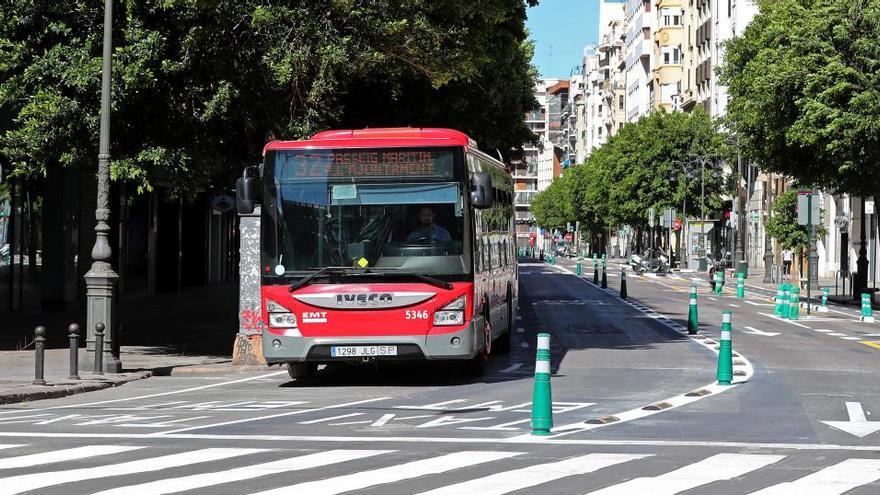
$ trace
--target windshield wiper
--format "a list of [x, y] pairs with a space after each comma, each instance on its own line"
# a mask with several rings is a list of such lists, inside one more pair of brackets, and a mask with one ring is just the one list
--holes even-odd
[[405, 276], [412, 277], [424, 282], [444, 289], [449, 290], [453, 288], [452, 284], [446, 281], [425, 274], [405, 272], [406, 273], [390, 272], [395, 276]]
[[327, 266], [328, 267], [323, 267], [303, 278], [295, 282], [288, 287], [289, 292], [293, 292], [299, 288], [308, 284], [314, 279], [320, 276], [335, 274], [345, 274], [350, 270], [354, 270], [354, 268], [347, 267]]

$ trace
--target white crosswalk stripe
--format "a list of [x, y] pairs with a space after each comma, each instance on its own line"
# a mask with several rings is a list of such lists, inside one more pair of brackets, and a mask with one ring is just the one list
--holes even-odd
[[[0, 470], [32, 468], [28, 474], [0, 477], [0, 495], [22, 493], [56, 486], [68, 493], [101, 490], [94, 495], [145, 495], [205, 489], [259, 478], [263, 479], [260, 491], [251, 495], [279, 495], [289, 493], [307, 493], [311, 495], [336, 495], [396, 483], [399, 490], [422, 495], [447, 495], [467, 493], [499, 495], [549, 484], [548, 491], [559, 490], [551, 483], [576, 476], [566, 487], [579, 486], [582, 493], [597, 484], [591, 473], [623, 463], [630, 463], [598, 477], [606, 486], [588, 495], [611, 495], [647, 493], [654, 495], [672, 495], [699, 488], [710, 490], [712, 483], [771, 478], [752, 487], [764, 487], [751, 495], [779, 495], [797, 493], [816, 495], [836, 495], [880, 481], [880, 459], [856, 458], [815, 466], [810, 474], [802, 475], [802, 465], [791, 468], [782, 463], [769, 472], [761, 469], [786, 459], [787, 455], [720, 453], [704, 458], [676, 460], [677, 466], [660, 474], [631, 478], [647, 466], [665, 465], [666, 461], [650, 462], [648, 458], [664, 459], [664, 453], [592, 453], [539, 464], [530, 461], [527, 452], [479, 450], [432, 454], [410, 454], [400, 450], [345, 449], [307, 450], [294, 456], [284, 449], [258, 448], [206, 448], [152, 457], [144, 453], [157, 447], [119, 445], [91, 445], [0, 458]], [[40, 466], [75, 461], [75, 468], [48, 472]], [[184, 467], [189, 474], [170, 478], [159, 471]], [[327, 477], [320, 468], [336, 464], [343, 474]], [[66, 484], [104, 480], [85, 488]], [[0, 444], [0, 450], [24, 447], [29, 445]], [[440, 488], [429, 489], [423, 480], [446, 474], [429, 482]], [[136, 484], [125, 484], [129, 475], [140, 475]], [[377, 458], [367, 469], [358, 460]], [[204, 463], [228, 460], [221, 468]], [[126, 463], [115, 460], [117, 455], [127, 455]], [[781, 478], [793, 481], [779, 482], [780, 473], [793, 473]]]
[[753, 493], [752, 495], [785, 495], [795, 493], [801, 493], [813, 495], [832, 495], [841, 494], [860, 486], [880, 480], [880, 460], [876, 459], [849, 459], [811, 474], [790, 482], [778, 484]]
[[104, 445], [102, 446], [87, 446], [61, 450], [45, 453], [32, 454], [0, 459], [0, 469], [10, 469], [28, 467], [81, 459], [98, 456], [122, 453], [144, 448], [140, 446], [116, 446]]
[[252, 495], [279, 495], [293, 493], [306, 493], [310, 495], [333, 495], [374, 486], [415, 478], [426, 475], [441, 473], [470, 466], [474, 466], [488, 462], [507, 458], [523, 454], [518, 452], [465, 451], [432, 458], [415, 461], [400, 465], [360, 472], [348, 475], [326, 479], [260, 492]]
[[650, 456], [650, 454], [589, 454], [555, 462], [530, 466], [525, 468], [503, 472], [425, 492], [418, 495], [458, 495], [464, 493], [477, 493], [481, 495], [498, 495], [535, 486], [566, 477], [589, 473], [613, 465]]
[[306, 455], [218, 472], [213, 472], [162, 480], [136, 485], [121, 487], [100, 492], [93, 495], [118, 495], [134, 493], [141, 495], [175, 493], [183, 491], [213, 486], [225, 483], [240, 481], [292, 471], [310, 469], [327, 465], [350, 461], [392, 452], [385, 450], [335, 450]]
[[96, 467], [74, 469], [65, 471], [47, 472], [0, 478], [0, 495], [15, 494], [62, 484], [88, 480], [156, 471], [173, 467], [177, 467], [263, 452], [268, 449], [228, 448], [209, 448], [199, 450]]
[[786, 456], [779, 455], [738, 454], [719, 454], [659, 476], [638, 478], [589, 493], [592, 495], [626, 495], [646, 491], [654, 495], [671, 495], [717, 481], [728, 480], [779, 461]]

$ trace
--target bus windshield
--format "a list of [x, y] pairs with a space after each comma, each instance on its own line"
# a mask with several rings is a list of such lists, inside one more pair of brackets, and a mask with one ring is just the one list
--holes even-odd
[[324, 267], [352, 267], [435, 275], [459, 275], [469, 273], [469, 261], [465, 257], [465, 224], [461, 149], [388, 148], [382, 149], [299, 150], [277, 151], [267, 154], [263, 222], [263, 266], [270, 268], [265, 278], [275, 278], [280, 282], [290, 277], [298, 277]]

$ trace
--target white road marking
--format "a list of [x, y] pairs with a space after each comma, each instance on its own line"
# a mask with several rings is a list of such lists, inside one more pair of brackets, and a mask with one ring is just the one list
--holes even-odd
[[732, 303], [730, 303], [729, 306], [736, 308], [740, 308], [740, 306]]
[[441, 426], [446, 426], [471, 422], [484, 421], [494, 419], [494, 417], [470, 418], [464, 418], [446, 415], [416, 426], [414, 428], [429, 428]]
[[749, 331], [745, 333], [748, 333], [753, 335], [766, 336], [771, 336], [769, 337], [780, 335], [780, 333], [776, 332], [765, 332], [750, 326], [745, 326], [744, 328]]
[[773, 304], [759, 303], [754, 302], [752, 301], [748, 301], [748, 300], [744, 302], [747, 304], [749, 304], [755, 306], [773, 306]]
[[418, 495], [459, 495], [465, 493], [478, 493], [482, 495], [498, 495], [539, 485], [563, 478], [593, 472], [603, 468], [630, 461], [649, 457], [651, 454], [590, 454], [560, 461], [530, 466], [520, 469], [497, 473], [492, 475], [463, 482], [424, 492]]
[[77, 460], [91, 457], [122, 453], [143, 448], [142, 446], [121, 446], [100, 445], [96, 446], [88, 446], [19, 456], [0, 459], [0, 469], [10, 469], [30, 467], [73, 460]]
[[516, 431], [521, 429], [513, 426], [512, 425], [527, 423], [531, 421], [531, 419], [523, 419], [485, 427], [473, 426], [469, 426], [461, 427], [458, 429], [471, 430], [498, 431]]
[[831, 333], [827, 333], [827, 335], [835, 337], [843, 337], [848, 335], [846, 334], [837, 332], [833, 332]]
[[0, 478], [0, 495], [15, 494], [68, 483], [109, 477], [120, 476], [157, 471], [166, 469], [254, 454], [267, 451], [269, 449], [223, 448], [209, 448], [188, 452], [95, 467], [52, 472], [41, 472], [4, 478]]
[[[552, 437], [516, 436], [507, 438], [466, 436], [462, 437], [417, 436], [350, 436], [266, 435], [186, 434], [162, 435], [162, 439], [196, 440], [245, 441], [294, 443], [314, 442], [321, 443], [387, 443], [488, 444], [492, 445], [505, 444], [538, 444], [561, 445], [610, 446], [696, 447], [726, 448], [741, 449], [785, 449], [799, 451], [838, 451], [871, 452], [880, 451], [880, 445], [861, 445], [790, 443], [768, 443], [700, 441], [654, 440], [619, 440], [559, 439]], [[100, 439], [140, 439], [155, 440], [155, 434], [103, 433], [51, 433], [29, 432], [0, 432], [0, 438], [29, 438]]]
[[[50, 407], [41, 409], [34, 409], [31, 411], [38, 411], [62, 409], [88, 407], [97, 405], [137, 400], [183, 393], [246, 382], [284, 374], [288, 371], [280, 371], [261, 375], [235, 380], [171, 391], [123, 398], [86, 403], [81, 403]], [[21, 411], [5, 411], [0, 414], [6, 414]]]
[[221, 471], [185, 476], [106, 490], [92, 495], [126, 495], [134, 493], [140, 495], [165, 494], [197, 489], [293, 471], [302, 470], [361, 459], [391, 452], [384, 450], [334, 450], [332, 451], [315, 453], [291, 458]]
[[777, 320], [792, 324], [799, 327], [804, 328], [810, 329], [811, 328], [807, 326], [796, 322], [789, 319], [785, 319], [778, 317], [777, 316], [765, 313], [759, 313], [760, 315]]
[[518, 369], [522, 366], [522, 363], [515, 363], [502, 370], [501, 369], [501, 373], [510, 373], [517, 370]]
[[831, 333], [834, 331], [827, 329], [814, 329], [815, 331], [824, 333], [829, 334], [827, 333]]
[[880, 477], [880, 459], [849, 459], [798, 479], [794, 481], [775, 485], [752, 493], [752, 495], [785, 495], [795, 493], [808, 493], [812, 495], [838, 495], [860, 486], [877, 481]]
[[460, 403], [468, 401], [465, 399], [455, 399], [425, 405], [417, 406], [394, 406], [395, 409], [418, 410], [435, 410], [440, 411], [445, 410], [449, 410], [448, 405]]
[[635, 493], [649, 493], [653, 495], [671, 495], [717, 481], [728, 480], [777, 462], [786, 456], [780, 455], [734, 454], [719, 454], [658, 476], [637, 478], [596, 491], [590, 493], [590, 495], [627, 495]]
[[860, 337], [852, 337], [848, 336], [846, 337], [842, 337], [843, 340], [856, 341], [862, 340], [862, 338]]
[[154, 436], [163, 436], [169, 434], [195, 430], [204, 429], [256, 421], [294, 415], [305, 414], [325, 410], [341, 408], [389, 399], [391, 397], [379, 397], [377, 398], [364, 400], [310, 409], [299, 410], [259, 417], [249, 418], [191, 427], [174, 430], [153, 433]]
[[352, 413], [330, 417], [300, 422], [298, 424], [308, 425], [313, 424], [347, 418], [352, 417], [360, 416], [366, 413]]
[[395, 414], [385, 414], [369, 426], [374, 427], [379, 427], [383, 426], [389, 422], [389, 421], [395, 417]]
[[707, 298], [713, 301], [717, 301], [718, 299], [714, 297], [710, 296], [707, 296]]
[[404, 464], [354, 473], [346, 475], [288, 486], [256, 493], [251, 495], [285, 495], [293, 493], [302, 493], [312, 495], [333, 495], [350, 491], [361, 490], [379, 485], [407, 480], [423, 476], [442, 473], [454, 470], [512, 457], [523, 454], [518, 452], [464, 451], [432, 458], [409, 462]]

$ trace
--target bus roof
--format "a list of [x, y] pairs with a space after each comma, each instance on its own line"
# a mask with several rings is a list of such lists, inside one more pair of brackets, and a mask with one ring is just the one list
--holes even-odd
[[307, 140], [293, 141], [272, 141], [266, 144], [262, 153], [272, 150], [322, 148], [357, 148], [447, 146], [467, 147], [473, 149], [478, 149], [475, 141], [462, 132], [450, 129], [440, 128], [406, 128], [373, 128], [353, 130], [330, 130], [317, 133]]

